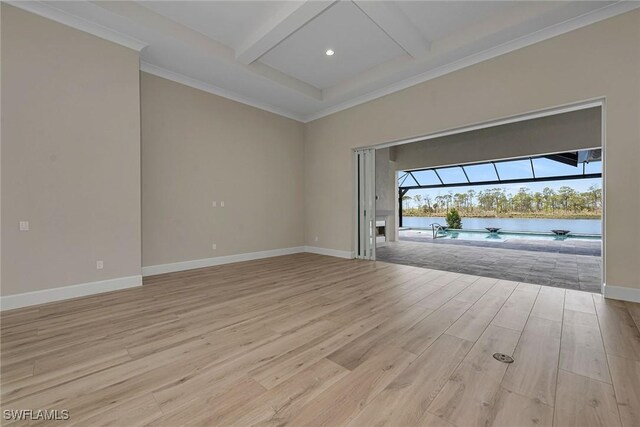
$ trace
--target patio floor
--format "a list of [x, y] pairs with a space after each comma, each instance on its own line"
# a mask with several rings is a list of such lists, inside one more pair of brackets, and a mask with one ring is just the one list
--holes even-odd
[[564, 241], [526, 240], [511, 239], [504, 242], [457, 240], [442, 239], [432, 240], [431, 231], [417, 230], [400, 230], [400, 242], [389, 242], [387, 246], [376, 248], [376, 258], [382, 261], [502, 279], [600, 293], [601, 279], [601, 241], [568, 240]]

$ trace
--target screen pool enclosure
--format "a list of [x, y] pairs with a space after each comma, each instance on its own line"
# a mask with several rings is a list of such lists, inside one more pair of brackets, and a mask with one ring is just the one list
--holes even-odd
[[402, 227], [402, 199], [409, 190], [459, 187], [475, 185], [494, 185], [598, 178], [602, 178], [602, 149], [585, 150], [519, 158], [506, 160], [500, 160], [453, 166], [437, 167], [404, 171], [398, 173], [398, 186], [399, 226]]

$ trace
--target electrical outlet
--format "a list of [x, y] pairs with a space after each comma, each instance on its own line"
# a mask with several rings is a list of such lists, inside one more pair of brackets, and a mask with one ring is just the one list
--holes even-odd
[[101, 270], [104, 268], [104, 262], [102, 260], [98, 260], [97, 262], [96, 260], [96, 269]]
[[213, 208], [217, 207], [217, 202], [215, 201], [212, 202], [212, 206]]
[[220, 202], [220, 207], [225, 207], [225, 202], [223, 201]]
[[212, 244], [212, 249], [215, 250], [217, 249], [217, 245], [215, 244], [216, 243]]
[[29, 231], [29, 222], [27, 221], [20, 221], [19, 224], [19, 231]]
[[318, 240], [318, 236], [315, 236], [315, 242], [319, 241]]

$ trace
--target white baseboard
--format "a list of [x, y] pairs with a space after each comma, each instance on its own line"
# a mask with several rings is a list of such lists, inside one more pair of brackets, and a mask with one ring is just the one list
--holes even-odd
[[305, 247], [293, 247], [289, 248], [278, 249], [224, 256], [187, 261], [165, 264], [142, 267], [142, 273], [143, 277], [160, 274], [194, 269], [214, 266], [273, 257], [305, 252]]
[[262, 251], [210, 258], [194, 260], [165, 264], [142, 267], [142, 277], [175, 272], [239, 262], [306, 252], [337, 257], [349, 259], [355, 258], [351, 252], [307, 246], [301, 247], [295, 247]]
[[604, 284], [604, 297], [612, 299], [627, 301], [633, 302], [640, 303], [640, 288], [634, 288], [614, 286]]
[[353, 259], [354, 255], [353, 252], [340, 250], [330, 249], [318, 247], [308, 246], [304, 246], [305, 252], [317, 254], [330, 256], [349, 259]]
[[74, 298], [106, 292], [134, 287], [142, 285], [142, 277], [180, 271], [273, 257], [306, 252], [348, 259], [355, 258], [352, 252], [308, 246], [286, 248], [270, 250], [195, 260], [158, 265], [142, 267], [142, 275], [131, 276], [68, 286], [0, 297], [0, 310], [2, 311]]
[[2, 311], [51, 302], [118, 290], [140, 286], [142, 285], [142, 276], [138, 275], [98, 281], [61, 287], [0, 297], [0, 310]]

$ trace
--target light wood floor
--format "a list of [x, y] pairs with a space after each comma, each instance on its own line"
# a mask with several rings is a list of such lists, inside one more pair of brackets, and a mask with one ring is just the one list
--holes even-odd
[[[600, 295], [392, 264], [353, 261], [308, 254], [302, 254], [152, 277], [140, 288], [3, 313], [1, 319], [2, 409], [67, 409], [70, 413], [69, 425], [211, 425], [376, 426], [380, 425], [489, 426], [640, 426], [640, 305], [602, 299]], [[513, 355], [515, 363], [508, 365], [491, 358], [495, 351]]]

